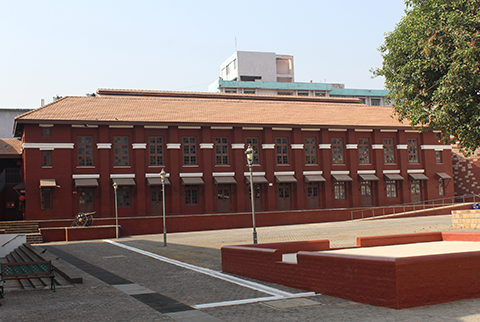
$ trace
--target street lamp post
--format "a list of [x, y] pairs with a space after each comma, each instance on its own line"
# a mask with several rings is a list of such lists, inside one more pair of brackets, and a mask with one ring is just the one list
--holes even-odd
[[253, 243], [257, 245], [256, 219], [255, 221], [255, 208], [254, 201], [255, 199], [253, 181], [253, 174], [252, 170], [253, 160], [253, 156], [254, 152], [252, 147], [249, 145], [246, 151], [245, 151], [249, 168], [250, 176], [250, 190], [251, 207], [252, 211], [253, 229]]
[[118, 200], [117, 193], [118, 185], [115, 181], [113, 185], [115, 197], [115, 208], [116, 226], [116, 239], [120, 238], [119, 237], [118, 214]]
[[164, 247], [168, 246], [167, 245], [166, 234], [166, 222], [165, 211], [166, 213], [165, 206], [165, 178], [166, 174], [163, 168], [161, 169], [160, 175], [162, 186], [162, 197], [163, 215], [163, 229], [164, 243]]

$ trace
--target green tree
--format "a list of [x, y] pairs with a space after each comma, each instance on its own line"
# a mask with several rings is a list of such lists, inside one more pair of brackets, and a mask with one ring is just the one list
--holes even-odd
[[444, 131], [444, 142], [458, 141], [464, 150], [473, 150], [480, 146], [480, 0], [406, 0], [405, 15], [397, 25], [394, 31], [386, 35], [384, 44], [379, 49], [383, 58], [382, 68], [373, 70], [374, 76], [385, 76], [385, 87], [391, 91], [389, 95], [395, 110], [394, 114], [400, 121], [408, 120], [412, 126], [419, 128]]

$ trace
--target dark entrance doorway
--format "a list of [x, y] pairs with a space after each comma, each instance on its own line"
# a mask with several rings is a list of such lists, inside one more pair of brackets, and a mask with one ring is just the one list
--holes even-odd
[[278, 205], [280, 210], [289, 209], [291, 209], [291, 184], [289, 183], [279, 183], [278, 186], [278, 193], [279, 203]]
[[417, 202], [421, 202], [422, 200], [421, 181], [419, 180], [412, 180], [411, 183], [411, 196], [412, 202], [416, 203]]
[[231, 189], [230, 185], [225, 184], [221, 184], [217, 186], [217, 211], [220, 212], [230, 212], [231, 210], [231, 193], [230, 189]]
[[[262, 209], [262, 197], [261, 184], [253, 184], [254, 193], [255, 197], [254, 201], [255, 211], [261, 211]], [[251, 210], [251, 192], [250, 185], [248, 185], [248, 192], [249, 196], [248, 201], [248, 208], [250, 212]]]
[[77, 187], [78, 205], [78, 212], [89, 213], [89, 212], [93, 212], [95, 211], [94, 198], [94, 188], [86, 187], [79, 187], [78, 189]]
[[162, 191], [162, 187], [160, 186], [150, 186], [150, 213], [153, 214], [162, 214], [163, 212]]
[[372, 182], [370, 181], [361, 181], [361, 205], [364, 206], [373, 206], [372, 184]]
[[310, 208], [320, 208], [319, 191], [319, 183], [317, 182], [309, 182], [307, 185], [307, 207]]

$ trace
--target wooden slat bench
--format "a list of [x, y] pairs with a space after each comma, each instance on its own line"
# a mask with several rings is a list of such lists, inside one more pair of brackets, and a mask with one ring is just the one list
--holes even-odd
[[[4, 263], [0, 263], [0, 282], [4, 283], [3, 282], [7, 280], [15, 280], [35, 278], [50, 278], [51, 283], [50, 288], [51, 290], [55, 291], [55, 279], [54, 268], [51, 261], [37, 261], [35, 262]], [[0, 285], [0, 298], [3, 298], [3, 286], [4, 285]]]

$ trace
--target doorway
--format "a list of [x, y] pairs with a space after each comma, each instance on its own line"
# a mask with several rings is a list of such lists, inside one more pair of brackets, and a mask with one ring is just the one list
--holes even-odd
[[77, 187], [78, 205], [78, 212], [86, 213], [93, 212], [95, 211], [94, 200], [94, 188], [83, 187], [79, 187], [78, 189]]
[[411, 201], [415, 203], [420, 202], [422, 201], [421, 180], [412, 180], [411, 183]]
[[364, 206], [373, 206], [372, 184], [372, 182], [370, 181], [361, 181], [361, 205]]
[[279, 183], [278, 186], [278, 198], [279, 202], [278, 206], [280, 210], [291, 209], [291, 184], [289, 183]]
[[153, 214], [163, 214], [163, 208], [162, 191], [162, 187], [160, 186], [150, 186], [150, 213]]
[[310, 208], [320, 208], [319, 191], [319, 183], [317, 182], [308, 182], [307, 187], [307, 207]]
[[231, 197], [230, 185], [224, 184], [219, 184], [217, 187], [217, 212], [230, 212], [231, 210], [231, 200], [230, 195]]

